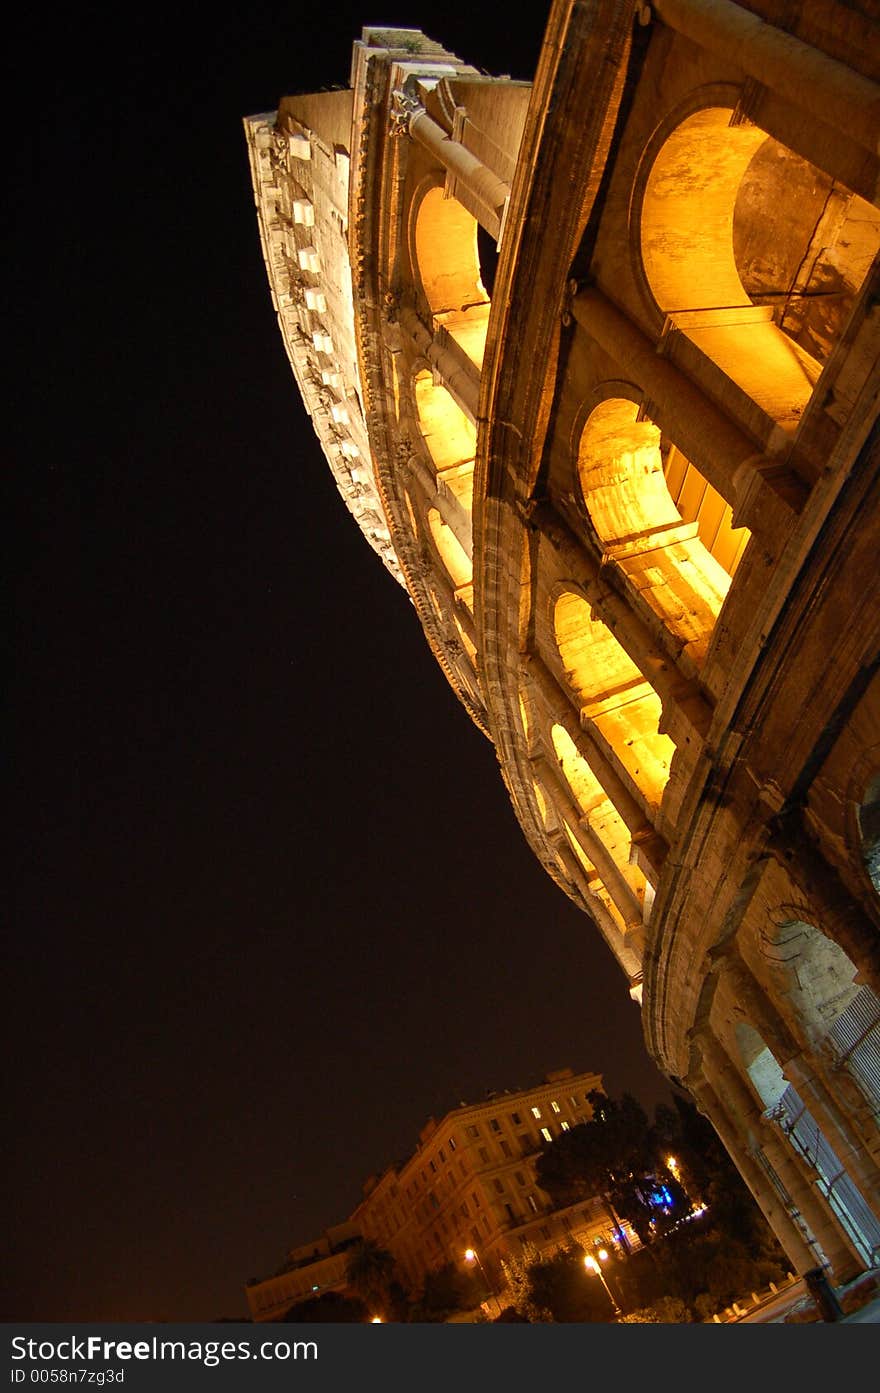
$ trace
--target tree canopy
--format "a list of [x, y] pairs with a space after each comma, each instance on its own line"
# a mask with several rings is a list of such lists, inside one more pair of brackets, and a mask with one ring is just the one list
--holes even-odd
[[538, 1160], [536, 1169], [538, 1184], [561, 1206], [599, 1196], [604, 1201], [613, 1225], [627, 1247], [622, 1221], [628, 1221], [643, 1244], [649, 1242], [683, 1218], [691, 1206], [683, 1188], [665, 1162], [664, 1151], [641, 1106], [627, 1093], [618, 1102], [595, 1090], [589, 1096], [593, 1111], [592, 1119], [569, 1130], [549, 1144]]
[[395, 1261], [392, 1254], [372, 1239], [364, 1238], [352, 1247], [346, 1268], [346, 1281], [369, 1308], [373, 1314], [388, 1315], [395, 1299]]

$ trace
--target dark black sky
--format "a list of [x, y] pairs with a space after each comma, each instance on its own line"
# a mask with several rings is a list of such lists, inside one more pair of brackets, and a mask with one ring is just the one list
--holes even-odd
[[155, 7], [34, 21], [24, 43], [6, 167], [14, 237], [8, 341], [15, 353], [9, 458], [12, 487], [10, 742], [12, 909], [7, 967], [9, 1172], [4, 1320], [200, 1320], [245, 1313], [243, 1284], [355, 1207], [364, 1177], [411, 1150], [426, 1116], [498, 1088], [528, 1086], [563, 1064], [603, 1072], [609, 1092], [632, 1091], [649, 1107], [669, 1093], [642, 1048], [639, 1016], [610, 953], [533, 859], [512, 814], [491, 747], [472, 725], [432, 660], [413, 610], [351, 523], [310, 432], [275, 325], [259, 245], [241, 117], [274, 108], [283, 93], [347, 82], [351, 43], [364, 23], [417, 25], [487, 72], [533, 76], [546, 10], [499, 25], [496, 11], [416, 0], [365, 8], [348, 0], [331, 9], [251, 3], [224, 17], [216, 8]]

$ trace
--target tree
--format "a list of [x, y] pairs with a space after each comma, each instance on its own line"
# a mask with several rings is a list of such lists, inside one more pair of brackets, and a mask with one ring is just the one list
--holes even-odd
[[474, 1293], [472, 1279], [450, 1261], [440, 1268], [429, 1271], [425, 1276], [422, 1293], [414, 1313], [416, 1320], [428, 1322], [442, 1322], [450, 1314], [478, 1304]]
[[346, 1266], [346, 1282], [366, 1304], [373, 1314], [388, 1315], [392, 1302], [392, 1289], [395, 1285], [395, 1261], [392, 1254], [372, 1239], [366, 1237], [353, 1247]]
[[645, 1245], [688, 1212], [689, 1204], [683, 1189], [657, 1154], [646, 1113], [632, 1096], [625, 1093], [618, 1102], [597, 1091], [590, 1093], [593, 1114], [591, 1120], [574, 1127], [553, 1141], [539, 1157], [536, 1168], [538, 1184], [561, 1206], [596, 1197], [602, 1198], [615, 1229], [621, 1234], [623, 1246], [627, 1247], [622, 1220], [627, 1220]]
[[536, 1308], [546, 1310], [550, 1320], [557, 1322], [599, 1323], [613, 1321], [615, 1317], [612, 1302], [604, 1285], [585, 1270], [583, 1249], [578, 1245], [572, 1245], [542, 1259], [529, 1268], [529, 1286], [531, 1299]]
[[710, 1124], [686, 1098], [673, 1095], [674, 1108], [658, 1106], [652, 1125], [638, 1104], [626, 1095], [618, 1102], [595, 1092], [592, 1120], [568, 1131], [548, 1146], [536, 1164], [538, 1182], [559, 1205], [601, 1196], [616, 1227], [625, 1219], [641, 1240], [642, 1248], [624, 1257], [612, 1252], [608, 1267], [622, 1306], [629, 1311], [655, 1310], [659, 1320], [682, 1319], [668, 1314], [674, 1307], [661, 1301], [668, 1295], [698, 1318], [710, 1304], [716, 1308], [785, 1274], [785, 1258], [768, 1225]]

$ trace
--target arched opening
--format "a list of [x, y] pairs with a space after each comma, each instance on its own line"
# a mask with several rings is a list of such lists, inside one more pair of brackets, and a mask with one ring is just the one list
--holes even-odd
[[704, 658], [711, 632], [750, 535], [745, 528], [733, 528], [731, 507], [662, 435], [650, 419], [643, 419], [636, 403], [624, 398], [609, 398], [592, 410], [581, 436], [578, 455], [578, 474], [585, 506], [605, 551], [698, 663]]
[[651, 166], [642, 202], [640, 235], [644, 270], [658, 306], [673, 323], [755, 401], [771, 420], [789, 432], [796, 429], [826, 359], [850, 312], [853, 300], [880, 245], [880, 219], [876, 210], [748, 122], [731, 124], [733, 109], [719, 105], [689, 114], [666, 138]]
[[743, 1063], [764, 1108], [765, 1115], [776, 1124], [788, 1143], [815, 1174], [817, 1191], [827, 1202], [865, 1265], [874, 1266], [880, 1256], [880, 1222], [848, 1174], [827, 1138], [795, 1088], [788, 1082], [777, 1060], [756, 1031], [744, 1022], [736, 1026], [736, 1038]]
[[799, 1033], [804, 1034], [816, 1054], [830, 1054], [840, 1068], [845, 1068], [860, 1088], [872, 1113], [880, 1121], [880, 999], [869, 985], [857, 982], [857, 968], [843, 949], [816, 926], [794, 918], [775, 926], [772, 934], [765, 938], [763, 949], [766, 965], [777, 982], [777, 991], [793, 1013]]
[[482, 365], [490, 306], [488, 293], [481, 277], [476, 220], [454, 199], [447, 198], [442, 187], [431, 187], [421, 199], [416, 216], [414, 242], [418, 275], [433, 318], [435, 331], [442, 326], [478, 370]]
[[566, 591], [556, 601], [553, 613], [554, 635], [569, 686], [579, 704], [582, 720], [589, 721], [632, 786], [651, 804], [658, 807], [668, 778], [675, 747], [671, 739], [658, 731], [663, 708], [656, 692], [602, 621], [594, 618], [586, 598], [573, 591]]

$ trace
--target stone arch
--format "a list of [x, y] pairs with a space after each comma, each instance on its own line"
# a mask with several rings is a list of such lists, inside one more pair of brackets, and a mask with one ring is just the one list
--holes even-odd
[[731, 507], [628, 396], [606, 395], [593, 407], [583, 425], [578, 444], [578, 476], [582, 499], [606, 559], [614, 562], [626, 578], [630, 588], [640, 594], [698, 664], [704, 659], [711, 633], [748, 540], [748, 530], [733, 528]]
[[[708, 89], [703, 104], [694, 109], [698, 94], [665, 121], [651, 143], [641, 172], [637, 218], [642, 269], [654, 301], [670, 326], [691, 341], [752, 399], [771, 421], [790, 433], [796, 429], [828, 354], [841, 333], [855, 297], [880, 246], [880, 217], [876, 210], [750, 122], [736, 118], [732, 98]], [[792, 201], [790, 190], [796, 174], [799, 196]]]
[[855, 1251], [866, 1266], [875, 1266], [880, 1256], [880, 1221], [850, 1177], [823, 1131], [798, 1092], [786, 1077], [780, 1064], [761, 1036], [749, 1023], [741, 1022], [735, 1026], [735, 1037], [742, 1064], [763, 1106], [765, 1115], [774, 1123], [804, 1166], [816, 1176], [818, 1193], [827, 1203]]
[[429, 181], [413, 201], [411, 219], [411, 258], [416, 278], [431, 314], [435, 330], [444, 329], [479, 370], [482, 365], [491, 300], [481, 279], [477, 221], [456, 199], [447, 197], [442, 186]]
[[582, 721], [589, 721], [636, 790], [651, 805], [659, 808], [675, 749], [673, 741], [659, 730], [662, 713], [660, 697], [605, 624], [595, 616], [587, 599], [574, 587], [561, 586], [552, 597], [552, 629], [568, 688], [579, 707]]
[[762, 936], [762, 957], [767, 971], [773, 976], [773, 995], [783, 998], [796, 1033], [817, 1056], [830, 1056], [837, 1069], [845, 1069], [862, 1093], [870, 1110], [880, 1123], [880, 999], [870, 986], [857, 980], [857, 969], [844, 950], [818, 927], [800, 917], [792, 917], [781, 910], [770, 930]]

